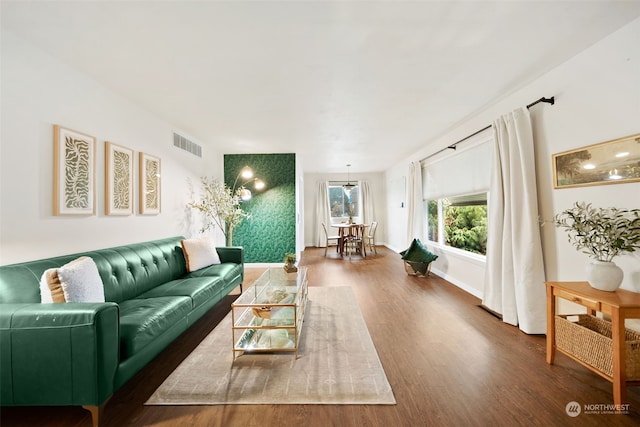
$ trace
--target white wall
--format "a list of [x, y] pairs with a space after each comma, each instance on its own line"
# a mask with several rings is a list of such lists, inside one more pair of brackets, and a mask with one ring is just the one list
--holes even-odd
[[[325, 174], [309, 173], [304, 175], [304, 236], [305, 246], [315, 246], [314, 236], [316, 221], [315, 222], [317, 182], [334, 180], [337, 181], [347, 181], [347, 174]], [[379, 222], [375, 237], [376, 243], [385, 244], [387, 233], [387, 224], [386, 217], [387, 213], [386, 202], [386, 191], [383, 172], [375, 173], [350, 174], [351, 181], [368, 181], [373, 199], [375, 220]]]
[[[489, 106], [480, 113], [469, 118], [433, 141], [425, 141], [424, 149], [386, 171], [386, 182], [393, 182], [407, 174], [409, 162], [421, 159], [488, 125], [497, 117], [543, 96], [555, 96], [556, 105], [540, 104], [531, 108], [536, 146], [536, 164], [540, 215], [547, 220], [577, 201], [588, 201], [597, 206], [616, 206], [622, 208], [640, 208], [640, 183], [636, 183], [553, 190], [552, 180], [551, 154], [633, 134], [640, 133], [640, 31], [640, 18], [636, 20], [516, 92]], [[567, 241], [564, 231], [548, 224], [542, 228], [543, 248], [547, 281], [586, 280], [585, 267], [588, 258], [574, 249]], [[478, 271], [478, 263], [462, 261], [453, 256], [441, 254], [440, 258], [433, 265], [434, 270], [445, 271], [451, 281], [469, 289], [475, 294], [482, 294], [484, 271]], [[622, 287], [640, 293], [640, 252], [616, 258], [615, 262], [623, 268], [625, 275]], [[406, 211], [390, 205], [387, 210], [388, 222], [396, 227], [406, 224]], [[406, 244], [406, 237], [400, 233], [389, 233], [389, 246], [402, 249]], [[388, 194], [392, 199], [398, 195]]]
[[[205, 148], [204, 160], [173, 147], [172, 132], [179, 129], [150, 114], [9, 32], [2, 29], [1, 74], [2, 94], [0, 178], [0, 265], [93, 249], [178, 235], [191, 236], [197, 234], [199, 220], [185, 206], [190, 196], [187, 177], [197, 183], [199, 175], [221, 175], [220, 154]], [[53, 145], [53, 127], [55, 123], [96, 137], [96, 203], [96, 216], [52, 216]], [[133, 149], [136, 153], [134, 177], [136, 215], [123, 217], [104, 215], [104, 140]], [[140, 150], [161, 158], [162, 213], [158, 215], [144, 216], [138, 214], [137, 192], [137, 154]]]

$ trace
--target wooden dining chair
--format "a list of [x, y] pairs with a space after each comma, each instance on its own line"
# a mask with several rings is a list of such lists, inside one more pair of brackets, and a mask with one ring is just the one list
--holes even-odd
[[366, 255], [363, 232], [365, 227], [361, 225], [355, 225], [349, 228], [349, 235], [345, 237], [345, 248], [350, 260], [353, 252], [359, 252], [364, 258]]
[[369, 227], [366, 235], [365, 236], [365, 246], [372, 250], [377, 254], [377, 251], [375, 245], [375, 233], [378, 225], [377, 221], [372, 221], [370, 227]]
[[340, 236], [336, 235], [333, 235], [329, 236], [327, 230], [325, 223], [323, 221], [322, 226], [325, 234], [326, 240], [325, 253], [325, 257], [327, 254], [327, 250], [329, 246], [331, 241], [334, 241], [336, 244], [336, 251], [338, 251], [340, 244]]

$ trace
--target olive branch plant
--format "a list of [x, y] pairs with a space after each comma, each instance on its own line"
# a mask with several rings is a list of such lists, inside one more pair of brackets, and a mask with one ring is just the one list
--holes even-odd
[[235, 192], [223, 182], [213, 178], [204, 176], [200, 178], [201, 189], [199, 200], [194, 200], [188, 203], [187, 206], [200, 212], [204, 218], [203, 225], [200, 232], [203, 233], [217, 226], [221, 230], [224, 235], [227, 246], [232, 245], [232, 236], [233, 228], [239, 225], [245, 219], [251, 218], [249, 214], [240, 207], [240, 198], [239, 193], [243, 187], [239, 188]]
[[554, 224], [566, 230], [569, 242], [579, 250], [598, 261], [611, 262], [614, 257], [626, 252], [633, 252], [640, 248], [640, 209], [594, 208], [591, 203], [576, 202], [574, 206], [554, 216]]

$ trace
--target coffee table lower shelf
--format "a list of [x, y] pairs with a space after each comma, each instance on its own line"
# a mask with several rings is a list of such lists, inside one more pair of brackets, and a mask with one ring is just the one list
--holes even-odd
[[306, 267], [300, 267], [297, 272], [287, 273], [280, 269], [267, 269], [231, 306], [232, 324], [233, 359], [247, 352], [260, 353], [294, 352], [297, 358], [300, 339], [307, 301], [307, 290]]
[[235, 343], [234, 348], [234, 356], [240, 355], [246, 352], [297, 352], [297, 340], [295, 328], [288, 329], [280, 328], [267, 328], [265, 329], [246, 329]]

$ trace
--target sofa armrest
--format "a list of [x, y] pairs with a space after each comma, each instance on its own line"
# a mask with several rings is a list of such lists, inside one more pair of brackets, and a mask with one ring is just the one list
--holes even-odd
[[108, 303], [70, 303], [48, 304], [29, 303], [15, 304], [0, 304], [0, 405], [89, 405], [98, 406], [105, 402], [113, 392], [114, 377], [119, 361], [119, 335], [118, 304]]
[[226, 262], [239, 264], [242, 265], [244, 264], [244, 247], [234, 246], [232, 247], [217, 247], [216, 249], [222, 263], [226, 263]]

